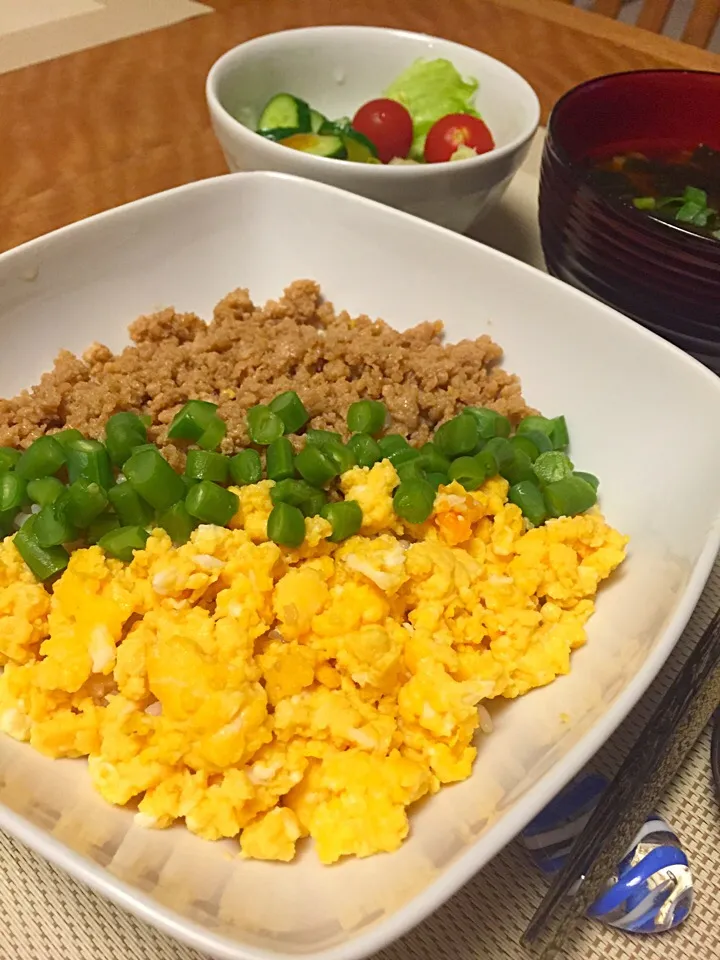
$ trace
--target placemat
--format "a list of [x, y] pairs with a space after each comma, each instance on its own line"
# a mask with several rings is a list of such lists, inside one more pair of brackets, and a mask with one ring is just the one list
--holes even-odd
[[[53, 867], [8, 836], [0, 833], [0, 960], [202, 960], [200, 954], [173, 941], [109, 903]], [[669, 791], [660, 810], [678, 832], [692, 864], [697, 898], [692, 915], [678, 931], [651, 937], [626, 936], [590, 922], [581, 923], [566, 950], [566, 960], [717, 960], [720, 954], [720, 815], [711, 784], [709, 731], [705, 732]], [[519, 945], [519, 937], [542, 896], [546, 883], [517, 841], [508, 847], [439, 911], [403, 939], [377, 955], [376, 960], [519, 960], [527, 956]], [[522, 171], [515, 177], [498, 211], [476, 227], [473, 236], [542, 269], [542, 257], [536, 223], [538, 169], [544, 134], [540, 131]], [[657, 682], [638, 707], [593, 761], [592, 768], [611, 775], [617, 768], [659, 699], [720, 604], [720, 560], [716, 565], [690, 624]]]

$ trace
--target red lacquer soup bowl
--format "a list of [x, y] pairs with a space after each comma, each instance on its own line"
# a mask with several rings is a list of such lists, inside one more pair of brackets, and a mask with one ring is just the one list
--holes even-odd
[[561, 98], [551, 113], [542, 164], [540, 192], [540, 229], [546, 262], [550, 273], [593, 295], [666, 337], [720, 373], [720, 240], [700, 234], [675, 223], [659, 221], [624, 201], [600, 191], [590, 179], [590, 160], [634, 150], [651, 156], [702, 145], [720, 151], [720, 74], [685, 71], [638, 71], [601, 77], [578, 86]]

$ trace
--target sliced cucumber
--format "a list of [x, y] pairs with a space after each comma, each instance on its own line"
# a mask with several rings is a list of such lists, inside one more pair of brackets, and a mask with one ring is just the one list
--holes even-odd
[[346, 158], [346, 149], [342, 139], [333, 135], [322, 135], [307, 133], [293, 135], [279, 142], [283, 145], [299, 151], [308, 153], [321, 157], [342, 159]]
[[271, 129], [259, 131], [260, 135], [268, 139], [275, 141], [280, 141], [301, 132], [294, 128], [274, 128], [276, 129]]
[[347, 159], [354, 162], [366, 163], [377, 158], [377, 150], [370, 140], [361, 133], [351, 128], [349, 128], [341, 133], [341, 138], [345, 146], [347, 153]]
[[258, 125], [258, 132], [283, 128], [303, 132], [309, 132], [311, 128], [310, 106], [304, 101], [287, 93], [282, 93], [273, 97], [266, 105], [262, 111]]
[[339, 135], [350, 128], [351, 122], [349, 117], [342, 117], [335, 120], [329, 120], [325, 119], [318, 132], [322, 135]]
[[328, 122], [326, 117], [319, 112], [311, 108], [310, 113], [310, 127], [312, 133], [320, 133], [323, 126]]

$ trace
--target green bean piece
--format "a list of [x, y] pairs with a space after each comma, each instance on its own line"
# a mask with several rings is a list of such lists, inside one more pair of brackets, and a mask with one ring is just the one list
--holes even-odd
[[393, 497], [393, 506], [396, 514], [411, 523], [422, 523], [428, 519], [432, 512], [435, 498], [435, 491], [427, 480], [410, 479], [400, 483]]
[[187, 543], [198, 521], [189, 514], [184, 503], [180, 500], [158, 516], [158, 525], [167, 532], [174, 545], [178, 546]]
[[304, 480], [285, 478], [278, 482], [271, 488], [270, 493], [271, 501], [275, 504], [282, 502], [288, 503], [294, 506], [301, 507], [307, 501], [323, 491], [319, 491]]
[[188, 477], [198, 480], [210, 480], [222, 484], [227, 483], [230, 475], [230, 462], [229, 458], [217, 452], [202, 450], [189, 450], [187, 454], [185, 472]]
[[502, 437], [507, 438], [510, 436], [511, 428], [510, 420], [505, 416], [490, 408], [469, 406], [464, 409], [463, 413], [472, 415], [476, 422], [479, 437], [484, 440], [488, 440], [494, 437]]
[[436, 493], [441, 485], [448, 485], [450, 481], [448, 476], [442, 473], [435, 472], [425, 474], [425, 479], [431, 486]]
[[512, 460], [505, 464], [500, 469], [500, 473], [508, 482], [512, 486], [524, 480], [535, 480], [535, 475], [531, 458], [522, 450], [514, 447], [514, 455]]
[[317, 429], [311, 429], [306, 431], [305, 436], [306, 444], [317, 445], [323, 448], [328, 442], [342, 443], [342, 438], [339, 433], [332, 431]]
[[181, 474], [181, 479], [184, 485], [186, 494], [193, 486], [200, 482], [198, 479], [189, 477], [185, 474]]
[[289, 390], [278, 395], [269, 403], [269, 409], [282, 420], [285, 434], [296, 433], [309, 421], [309, 415], [301, 399], [295, 391]]
[[305, 518], [299, 508], [288, 503], [281, 502], [276, 504], [270, 514], [267, 524], [267, 535], [269, 539], [280, 545], [292, 548], [297, 548], [303, 543], [305, 536]]
[[374, 400], [363, 400], [352, 403], [349, 407], [347, 414], [347, 423], [349, 430], [353, 433], [363, 433], [371, 435], [377, 435], [384, 429], [387, 413], [387, 409], [384, 403]]
[[198, 446], [205, 451], [215, 451], [226, 435], [227, 431], [227, 425], [219, 416], [215, 416], [209, 420], [205, 429], [197, 441]]
[[21, 452], [15, 448], [7, 447], [0, 447], [0, 473], [4, 473], [13, 470], [21, 456]]
[[120, 527], [120, 521], [118, 517], [113, 514], [104, 513], [91, 522], [86, 532], [86, 538], [88, 542], [93, 545], [98, 543], [101, 538], [107, 533]]
[[123, 526], [137, 526], [146, 527], [151, 521], [153, 517], [153, 510], [128, 481], [115, 486], [108, 491], [108, 497]]
[[37, 538], [35, 531], [37, 517], [31, 516], [23, 525], [15, 536], [13, 542], [20, 555], [35, 577], [43, 582], [68, 567], [69, 556], [66, 550], [61, 546], [46, 548], [42, 547]]
[[66, 450], [76, 442], [76, 441], [84, 439], [84, 435], [78, 429], [67, 428], [51, 435]]
[[443, 454], [452, 459], [456, 457], [473, 453], [480, 438], [475, 417], [471, 414], [463, 413], [447, 421], [437, 428], [434, 435], [434, 442]]
[[405, 438], [398, 434], [388, 434], [378, 439], [378, 444], [383, 459], [390, 459], [395, 454], [402, 450], [410, 449], [410, 446]]
[[442, 473], [446, 474], [449, 470], [451, 461], [442, 453], [433, 442], [426, 442], [419, 450], [420, 459], [419, 466], [425, 471], [429, 473]]
[[343, 443], [333, 442], [327, 442], [322, 448], [323, 453], [333, 462], [337, 469], [338, 474], [343, 474], [357, 465], [354, 455], [351, 449]]
[[210, 481], [205, 480], [200, 482], [189, 491], [185, 500], [185, 505], [189, 514], [203, 523], [221, 526], [226, 526], [237, 512], [239, 505], [239, 500], [236, 494]]
[[565, 451], [569, 445], [569, 433], [565, 417], [561, 415], [552, 419], [552, 426], [551, 437], [555, 450]]
[[549, 437], [552, 435], [553, 427], [553, 421], [545, 417], [537, 415], [530, 415], [519, 422], [516, 433], [521, 434], [525, 434], [529, 431], [537, 430], [545, 434]]
[[144, 549], [149, 535], [147, 531], [141, 526], [121, 526], [108, 532], [101, 537], [97, 544], [110, 556], [128, 563], [131, 562], [135, 551]]
[[498, 460], [492, 450], [485, 449], [474, 455], [474, 458], [482, 468], [485, 473], [486, 479], [490, 479], [499, 475], [499, 469]]
[[334, 461], [324, 453], [322, 447], [308, 443], [297, 455], [295, 459], [295, 466], [301, 477], [313, 486], [322, 487], [338, 474], [338, 470]]
[[328, 539], [333, 542], [339, 542], [357, 534], [361, 527], [363, 519], [362, 509], [356, 501], [350, 499], [342, 501], [329, 503], [321, 509], [321, 516], [332, 525], [332, 533]]
[[539, 453], [547, 452], [553, 450], [553, 441], [549, 436], [541, 431], [533, 429], [527, 429], [523, 434], [518, 434], [512, 439], [518, 441], [530, 441]]
[[386, 457], [392, 464], [397, 469], [401, 466], [415, 460], [419, 460], [421, 456], [419, 450], [407, 445], [391, 452]]
[[266, 469], [268, 478], [275, 481], [281, 481], [295, 476], [294, 451], [291, 442], [285, 437], [280, 437], [268, 445], [266, 456]]
[[590, 473], [581, 471], [575, 471], [574, 476], [579, 478], [585, 481], [591, 485], [597, 494], [600, 483], [599, 479], [594, 475]]
[[520, 449], [525, 452], [532, 462], [536, 460], [540, 452], [537, 446], [526, 435], [516, 435], [509, 439], [510, 442], [515, 449]]
[[267, 405], [260, 404], [250, 408], [247, 412], [248, 431], [252, 442], [261, 445], [267, 445], [281, 437], [284, 431], [284, 425], [282, 419], [270, 410]]
[[573, 465], [567, 455], [559, 451], [549, 451], [539, 455], [533, 466], [534, 472], [538, 480], [541, 485], [546, 485], [565, 478], [571, 475], [573, 471]]
[[511, 486], [509, 492], [508, 497], [511, 502], [519, 507], [525, 517], [535, 526], [542, 524], [546, 518], [547, 514], [544, 498], [542, 493], [536, 484], [530, 480], [524, 480]]
[[319, 515], [327, 502], [327, 496], [323, 490], [314, 490], [311, 496], [298, 506], [305, 517], [311, 517]]
[[27, 495], [31, 501], [43, 506], [53, 503], [65, 490], [65, 486], [57, 477], [42, 477], [29, 481], [27, 485]]
[[152, 451], [159, 451], [159, 447], [154, 443], [148, 442], [149, 443], [139, 444], [133, 448], [132, 453], [134, 454], [149, 450]]
[[210, 422], [216, 416], [217, 405], [207, 401], [189, 400], [181, 409], [172, 420], [168, 432], [168, 439], [180, 439], [193, 442], [197, 442], [204, 432]]
[[576, 476], [570, 476], [554, 482], [545, 487], [544, 498], [548, 513], [551, 517], [573, 516], [583, 513], [594, 505], [597, 501], [597, 495], [591, 484]]
[[71, 524], [79, 529], [84, 529], [106, 509], [108, 502], [108, 495], [97, 483], [82, 477], [72, 483], [60, 499], [56, 501], [59, 510], [63, 509]]
[[262, 476], [262, 463], [259, 453], [255, 450], [251, 448], [247, 448], [238, 453], [230, 459], [230, 472], [233, 482], [239, 486], [255, 484], [261, 480]]
[[450, 481], [457, 481], [468, 491], [474, 490], [478, 488], [483, 484], [487, 477], [486, 471], [476, 457], [467, 456], [459, 457], [452, 461], [448, 474]]
[[374, 438], [367, 434], [363, 433], [355, 433], [348, 442], [347, 446], [352, 452], [358, 465], [364, 467], [370, 467], [383, 458], [380, 447]]
[[15, 512], [19, 511], [26, 497], [26, 481], [16, 473], [12, 473], [0, 474], [0, 513], [5, 514], [11, 511]]
[[104, 445], [97, 440], [83, 438], [76, 441], [67, 448], [67, 460], [68, 476], [71, 483], [82, 477], [97, 484], [107, 490], [114, 484], [114, 477], [109, 455]]
[[486, 457], [491, 453], [497, 466], [496, 474], [502, 471], [506, 465], [513, 462], [515, 458], [516, 450], [508, 439], [502, 438], [493, 438], [488, 440], [482, 451], [475, 456], [482, 457]]
[[134, 448], [147, 442], [147, 429], [138, 415], [130, 412], [119, 412], [110, 417], [105, 426], [105, 444], [111, 460], [116, 466], [121, 467], [125, 462], [132, 455]]
[[53, 504], [45, 506], [34, 516], [30, 518], [33, 522], [34, 535], [42, 548], [48, 548], [71, 542], [78, 538], [78, 531], [76, 526], [71, 523], [64, 504], [57, 501]]
[[395, 466], [396, 472], [401, 482], [408, 479], [424, 479], [426, 475], [421, 466], [421, 457], [419, 455], [403, 462]]
[[24, 479], [28, 480], [53, 475], [66, 463], [66, 453], [62, 446], [54, 437], [47, 435], [38, 438], [22, 453], [15, 467], [17, 474]]
[[186, 487], [184, 482], [163, 457], [159, 450], [155, 448], [134, 453], [124, 466], [123, 471], [126, 478], [139, 495], [158, 511], [163, 511], [186, 496]]

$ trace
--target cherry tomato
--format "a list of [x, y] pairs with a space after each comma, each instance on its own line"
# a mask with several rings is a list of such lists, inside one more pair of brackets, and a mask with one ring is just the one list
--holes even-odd
[[438, 120], [431, 128], [427, 135], [424, 151], [425, 162], [432, 163], [448, 161], [460, 146], [466, 145], [481, 154], [492, 150], [495, 145], [491, 132], [481, 119], [465, 114], [450, 114]]
[[364, 135], [373, 143], [382, 162], [387, 163], [395, 157], [406, 158], [413, 140], [413, 125], [411, 116], [404, 106], [390, 99], [376, 99], [365, 104], [357, 112], [352, 122], [352, 127]]

